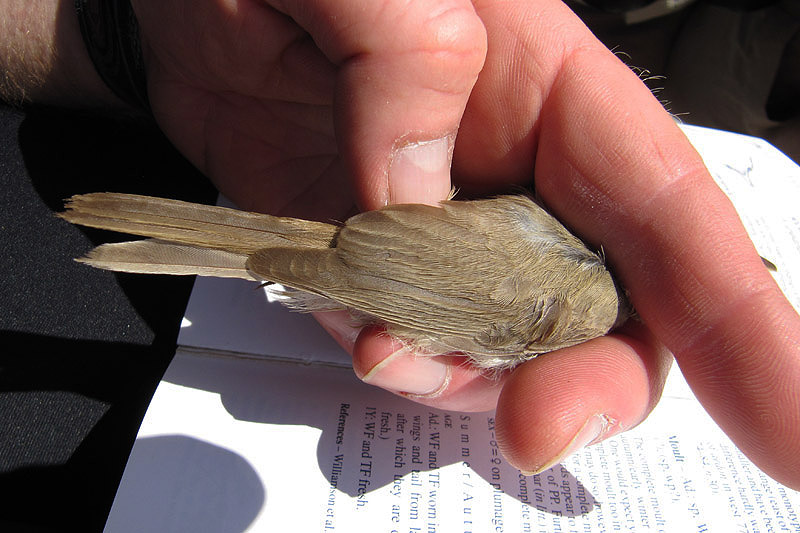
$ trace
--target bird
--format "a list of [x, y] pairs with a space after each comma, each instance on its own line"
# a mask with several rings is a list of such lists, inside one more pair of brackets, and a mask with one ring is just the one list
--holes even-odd
[[241, 278], [284, 287], [284, 305], [301, 312], [349, 310], [355, 326], [380, 323], [388, 333], [421, 355], [462, 354], [478, 368], [491, 373], [500, 373], [534, 357], [607, 334], [634, 314], [624, 289], [615, 281], [601, 251], [593, 251], [528, 194], [511, 194], [472, 200], [444, 200], [437, 205], [397, 204], [356, 214], [342, 223], [326, 223], [132, 194], [100, 192], [71, 196], [59, 216], [74, 224], [137, 235], [146, 239], [100, 245], [77, 260], [97, 268], [121, 272]]

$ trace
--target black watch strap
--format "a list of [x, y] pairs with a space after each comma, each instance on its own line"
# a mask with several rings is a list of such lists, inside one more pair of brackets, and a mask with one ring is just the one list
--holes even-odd
[[138, 23], [129, 0], [75, 0], [75, 7], [83, 39], [92, 62], [100, 77], [115, 94], [130, 105], [148, 113], [150, 109]]

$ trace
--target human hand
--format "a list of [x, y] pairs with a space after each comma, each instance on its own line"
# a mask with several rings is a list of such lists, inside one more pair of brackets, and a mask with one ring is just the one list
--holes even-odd
[[176, 145], [243, 208], [308, 216], [313, 205], [318, 217], [343, 217], [354, 201], [364, 210], [402, 201], [437, 202], [450, 188], [449, 156], [453, 141], [452, 175], [454, 183], [471, 192], [492, 192], [511, 184], [535, 183], [537, 193], [552, 212], [595, 248], [601, 246], [643, 320], [610, 335], [529, 361], [498, 380], [489, 380], [455, 356], [415, 357], [375, 328], [350, 332], [341, 317], [326, 314], [319, 319], [354, 356], [354, 370], [366, 381], [435, 407], [463, 410], [497, 409], [498, 441], [509, 462], [526, 472], [541, 470], [579, 447], [631, 428], [645, 418], [658, 400], [673, 353], [698, 398], [744, 453], [769, 474], [791, 487], [800, 487], [800, 320], [760, 262], [734, 211], [676, 125], [636, 76], [605, 49], [561, 2], [554, 0], [519, 2], [436, 0], [408, 3], [309, 0], [287, 4], [246, 0], [160, 3], [143, 0], [133, 2], [142, 28], [151, 103], [157, 120]]

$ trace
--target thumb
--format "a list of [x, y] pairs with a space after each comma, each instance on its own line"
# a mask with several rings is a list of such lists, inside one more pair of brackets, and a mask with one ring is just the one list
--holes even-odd
[[447, 197], [450, 190], [450, 162], [457, 129], [486, 54], [486, 32], [469, 0], [374, 1], [370, 0], [309, 0], [285, 6], [286, 12], [308, 31], [322, 51], [339, 67], [335, 101], [335, 121], [339, 151], [353, 180], [356, 197], [362, 209], [372, 209], [392, 203], [413, 202], [435, 203]]

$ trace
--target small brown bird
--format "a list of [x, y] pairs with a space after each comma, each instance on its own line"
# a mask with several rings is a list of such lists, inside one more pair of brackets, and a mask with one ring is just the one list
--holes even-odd
[[151, 239], [101, 245], [79, 260], [102, 269], [126, 272], [232, 277], [278, 283], [287, 286], [288, 306], [301, 311], [349, 309], [358, 323], [384, 323], [389, 333], [407, 343], [418, 352], [436, 354], [459, 352], [468, 356], [476, 366], [493, 371], [510, 368], [534, 356], [601, 336], [627, 319], [631, 312], [623, 292], [606, 269], [602, 256], [592, 251], [528, 196], [516, 195], [469, 201], [444, 201], [440, 205], [402, 204], [354, 215], [342, 226], [129, 194], [96, 193], [71, 197], [61, 217], [73, 223], [143, 236]]

